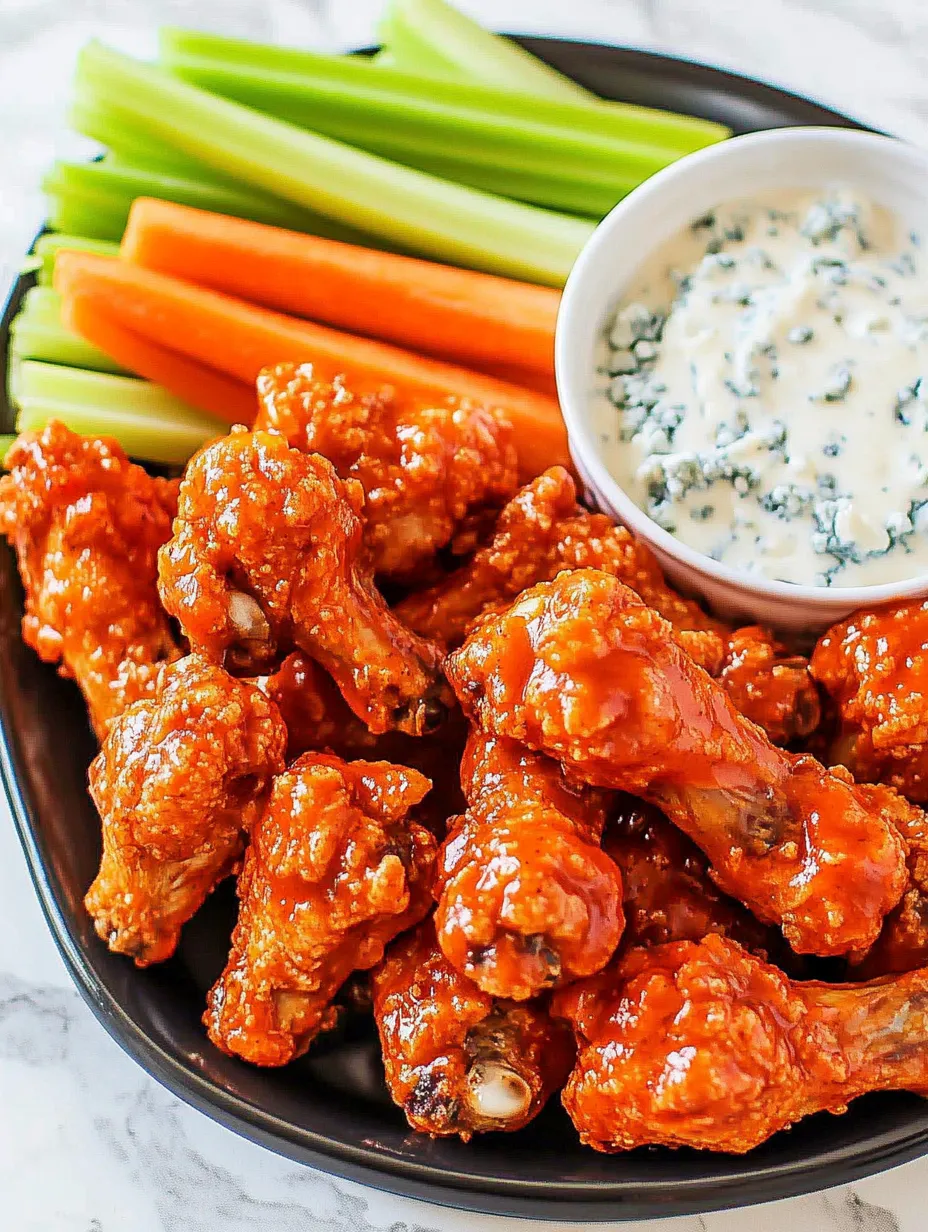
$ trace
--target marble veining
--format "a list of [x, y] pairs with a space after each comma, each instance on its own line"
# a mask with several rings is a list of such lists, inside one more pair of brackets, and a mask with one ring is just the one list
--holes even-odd
[[[5, 805], [0, 805], [0, 1232], [499, 1232], [535, 1226], [512, 1220], [472, 1216], [379, 1193], [285, 1161], [216, 1125], [155, 1084], [112, 1042], [73, 989], [44, 925]], [[623, 43], [702, 59], [803, 90], [912, 140], [928, 142], [928, 3], [920, 0], [598, 0], [460, 0], [462, 7], [497, 28]], [[95, 35], [133, 51], [148, 51], [159, 22], [186, 23], [323, 49], [371, 42], [382, 0], [0, 0], [0, 286], [9, 282], [43, 214], [39, 178], [52, 157], [86, 148], [67, 134], [63, 121], [72, 59], [83, 40]], [[923, 1232], [928, 1226], [928, 1158], [849, 1187], [744, 1211], [621, 1226], [633, 1232], [899, 1232]]]

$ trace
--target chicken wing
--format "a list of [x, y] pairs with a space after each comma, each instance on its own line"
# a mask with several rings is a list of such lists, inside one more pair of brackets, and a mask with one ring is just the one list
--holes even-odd
[[619, 867], [623, 880], [625, 925], [621, 943], [623, 951], [639, 946], [653, 946], [675, 941], [698, 941], [710, 933], [730, 937], [752, 952], [779, 959], [785, 948], [780, 932], [762, 924], [739, 903], [721, 892], [710, 879], [708, 860], [698, 847], [654, 808], [630, 796], [622, 796], [606, 828], [602, 848]]
[[61, 423], [53, 420], [40, 432], [23, 433], [7, 455], [9, 474], [0, 479], [0, 529], [16, 550], [26, 596], [22, 637], [46, 662], [60, 663], [60, 674], [73, 677], [85, 696], [96, 733], [102, 738], [109, 722], [131, 701], [152, 691], [159, 663], [177, 658], [180, 654], [157, 594], [157, 551], [170, 536], [171, 520], [176, 507], [176, 485], [130, 463], [117, 443], [111, 439], [77, 436]]
[[402, 1108], [412, 1128], [436, 1136], [457, 1135], [467, 1142], [475, 1132], [516, 1131], [528, 1123], [566, 1079], [574, 1058], [573, 1040], [563, 1021], [553, 1020], [540, 1005], [496, 1000], [482, 991], [449, 965], [437, 944], [431, 920], [426, 920], [418, 929], [392, 944], [381, 964], [372, 973], [375, 1018], [380, 1036], [387, 1084], [394, 1101]]
[[881, 932], [874, 945], [862, 953], [851, 956], [853, 978], [868, 979], [884, 975], [909, 971], [928, 965], [928, 817], [923, 809], [911, 803], [889, 786], [860, 784], [858, 791], [882, 810], [903, 838], [907, 849], [908, 884], [900, 902], [885, 918]]
[[234, 871], [271, 776], [283, 770], [287, 732], [275, 707], [259, 690], [194, 655], [162, 667], [154, 696], [133, 703], [114, 721], [90, 770], [90, 792], [103, 820], [103, 854], [99, 872], [84, 901], [98, 934], [114, 951], [131, 955], [139, 967], [165, 960], [174, 952], [183, 926], [222, 878]]
[[345, 758], [372, 751], [378, 739], [350, 709], [330, 676], [316, 663], [300, 652], [294, 652], [285, 659], [275, 673], [253, 679], [253, 683], [275, 703], [285, 723], [288, 734], [287, 757], [289, 761], [308, 751], [330, 750]]
[[502, 505], [516, 489], [518, 474], [513, 428], [501, 413], [463, 400], [440, 398], [430, 402], [389, 389], [361, 395], [351, 391], [340, 377], [331, 385], [316, 378], [311, 364], [284, 363], [264, 371], [257, 379], [260, 409], [255, 428], [272, 428], [283, 434], [293, 446], [328, 457], [341, 477], [358, 479], [365, 493], [364, 532], [379, 576], [400, 579], [412, 577], [476, 517]]
[[401, 602], [396, 611], [411, 628], [450, 647], [458, 646], [483, 612], [505, 606], [525, 588], [553, 578], [563, 569], [596, 568], [617, 577], [669, 621], [684, 648], [703, 668], [720, 679], [737, 707], [766, 730], [773, 742], [786, 744], [814, 731], [820, 718], [818, 696], [805, 659], [788, 653], [766, 630], [753, 626], [735, 630], [707, 614], [695, 601], [680, 596], [667, 583], [656, 559], [646, 546], [603, 514], [593, 514], [577, 505], [575, 484], [565, 469], [555, 466], [523, 488], [500, 514], [493, 537], [465, 566], [432, 587], [412, 594]]
[[441, 670], [441, 657], [435, 646], [412, 633], [390, 612], [373, 583], [361, 536], [362, 493], [356, 481], [342, 482], [326, 459], [290, 448], [281, 435], [240, 429], [201, 450], [189, 463], [181, 487], [174, 536], [159, 553], [160, 590], [165, 609], [179, 620], [194, 650], [245, 671], [262, 670], [297, 647], [327, 670], [355, 714], [375, 733], [396, 727], [416, 735], [436, 727], [444, 716], [449, 695]]
[[812, 656], [811, 671], [835, 702], [840, 726], [829, 756], [848, 767], [857, 779], [887, 783], [918, 803], [928, 803], [928, 601], [858, 613], [833, 627], [819, 641]]
[[462, 785], [469, 807], [462, 817], [452, 822], [439, 858], [435, 923], [439, 944], [449, 962], [491, 996], [526, 1000], [563, 981], [601, 969], [613, 954], [623, 928], [621, 876], [616, 866], [599, 847], [609, 795], [587, 788], [572, 789], [557, 764], [509, 740], [489, 738], [475, 731], [468, 742], [461, 768]]
[[713, 934], [697, 944], [686, 942], [631, 952], [616, 968], [556, 994], [554, 1010], [573, 1022], [579, 1045], [578, 1060], [561, 1098], [584, 1143], [610, 1153], [655, 1144], [742, 1153], [806, 1116], [819, 1111], [844, 1112], [850, 1100], [869, 1091], [905, 1089], [928, 1095], [928, 970], [869, 984], [841, 985], [789, 981], [780, 970], [751, 955], [734, 942]]
[[240, 908], [227, 967], [211, 991], [204, 1019], [212, 1042], [223, 1051], [260, 1065], [281, 1066], [303, 1054], [317, 1034], [335, 1024], [334, 995], [353, 972], [375, 966], [391, 939], [423, 919], [431, 904], [429, 891], [436, 843], [428, 831], [408, 819], [408, 812], [428, 793], [429, 781], [415, 771], [381, 762], [344, 762], [332, 755], [306, 754], [275, 780], [263, 814], [254, 829], [238, 887]]
[[415, 819], [443, 838], [448, 818], [461, 814], [466, 805], [460, 786], [459, 766], [469, 727], [459, 708], [455, 706], [440, 730], [417, 737], [396, 730], [375, 736], [348, 707], [331, 678], [316, 664], [297, 651], [287, 658], [276, 673], [253, 681], [277, 704], [288, 730], [288, 762], [307, 751], [330, 751], [347, 760], [362, 757], [368, 760], [387, 761], [417, 770], [433, 783], [423, 803], [415, 808]]
[[885, 917], [901, 898], [906, 879], [904, 844], [889, 820], [856, 788], [847, 772], [827, 771], [813, 758], [784, 753], [735, 710], [723, 689], [688, 659], [671, 637], [669, 624], [614, 578], [595, 570], [576, 570], [526, 591], [508, 611], [485, 619], [446, 666], [465, 712], [489, 732], [515, 739], [564, 762], [569, 771], [594, 785], [627, 791], [657, 806], [704, 850], [720, 887], [747, 904], [762, 921], [779, 924], [797, 952], [837, 956], [873, 943]]

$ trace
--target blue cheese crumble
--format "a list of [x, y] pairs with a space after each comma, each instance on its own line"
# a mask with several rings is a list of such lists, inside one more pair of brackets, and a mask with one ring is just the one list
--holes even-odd
[[820, 194], [784, 193], [775, 202], [739, 201], [700, 217], [657, 255], [609, 322], [598, 347], [593, 421], [607, 466], [636, 503], [668, 531], [696, 550], [739, 570], [793, 583], [841, 587], [900, 581], [928, 571], [928, 292], [918, 235], [905, 233], [893, 215], [845, 189]]

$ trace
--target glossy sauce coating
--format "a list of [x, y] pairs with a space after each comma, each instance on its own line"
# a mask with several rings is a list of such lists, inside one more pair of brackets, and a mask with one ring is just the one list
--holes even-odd
[[276, 671], [270, 675], [255, 678], [254, 682], [276, 705], [286, 725], [288, 734], [288, 762], [305, 752], [329, 749], [344, 757], [369, 751], [375, 746], [377, 738], [347, 705], [331, 677], [314, 661], [298, 651], [287, 657]]
[[883, 918], [901, 898], [906, 879], [904, 846], [895, 829], [855, 788], [849, 776], [827, 771], [811, 757], [785, 754], [735, 710], [723, 689], [689, 660], [672, 639], [668, 624], [616, 579], [594, 570], [577, 570], [526, 591], [507, 612], [486, 620], [448, 661], [447, 672], [465, 711], [488, 731], [513, 738], [564, 762], [571, 772], [595, 785], [627, 791], [656, 805], [706, 852], [719, 887], [746, 903], [763, 922], [779, 923], [796, 951], [836, 956], [869, 945], [880, 931]]
[[654, 555], [623, 527], [615, 525], [604, 515], [591, 513], [579, 506], [574, 482], [565, 469], [555, 466], [521, 489], [500, 514], [491, 540], [462, 568], [434, 586], [412, 594], [397, 607], [398, 613], [412, 628], [453, 648], [459, 645], [483, 613], [506, 605], [528, 587], [553, 578], [563, 569], [596, 568], [619, 579], [672, 624], [675, 635], [693, 659], [722, 682], [737, 707], [766, 730], [773, 742], [786, 744], [813, 731], [819, 720], [818, 697], [804, 658], [790, 654], [767, 631], [757, 626], [734, 629], [704, 612], [699, 604], [678, 594], [668, 585]]
[[160, 590], [165, 609], [179, 620], [193, 648], [218, 662], [228, 662], [247, 672], [274, 665], [296, 647], [325, 668], [356, 715], [374, 732], [397, 728], [417, 734], [436, 727], [444, 715], [448, 696], [437, 648], [409, 631], [389, 610], [374, 585], [362, 539], [363, 494], [356, 482], [343, 483], [325, 458], [291, 449], [280, 435], [234, 429], [230, 435], [204, 448], [189, 462], [181, 487], [173, 538], [160, 553]]
[[84, 901], [98, 934], [114, 951], [131, 955], [139, 967], [166, 960], [174, 951], [182, 928], [218, 882], [234, 871], [272, 775], [283, 770], [287, 734], [276, 708], [259, 690], [194, 655], [161, 668], [154, 696], [137, 701], [113, 722], [90, 771], [90, 792], [103, 820], [103, 856], [99, 872]]
[[811, 671], [836, 703], [840, 730], [831, 750], [832, 759], [848, 766], [857, 779], [886, 782], [916, 802], [928, 802], [928, 601], [858, 613], [830, 629], [818, 642], [811, 660]]
[[303, 1054], [318, 1033], [334, 1025], [333, 997], [352, 973], [379, 963], [390, 940], [425, 917], [430, 905], [429, 886], [435, 854], [435, 839], [407, 816], [428, 792], [429, 781], [415, 771], [381, 762], [344, 762], [332, 755], [309, 753], [275, 779], [267, 804], [255, 827], [238, 885], [240, 908], [227, 967], [211, 991], [204, 1021], [215, 1046], [258, 1065], [281, 1066]]
[[607, 826], [602, 847], [621, 870], [624, 890], [625, 928], [622, 939], [622, 951], [639, 946], [653, 946], [675, 941], [698, 941], [712, 932], [729, 937], [760, 956], [783, 958], [789, 953], [778, 930], [763, 925], [736, 900], [722, 893], [710, 878], [708, 860], [702, 851], [656, 809], [630, 796], [622, 796]]
[[928, 965], [928, 816], [922, 808], [911, 803], [893, 789], [881, 784], [860, 784], [858, 791], [880, 808], [902, 837], [907, 849], [908, 882], [901, 901], [885, 919], [879, 936], [873, 946], [859, 954], [852, 955], [851, 976], [856, 979], [868, 979], [888, 974], [910, 971]]
[[338, 378], [331, 384], [316, 379], [312, 365], [288, 363], [267, 369], [258, 377], [259, 412], [255, 428], [278, 430], [294, 447], [328, 457], [341, 477], [357, 479], [365, 492], [364, 532], [378, 575], [403, 579], [416, 574], [461, 531], [466, 531], [470, 519], [502, 504], [515, 491], [518, 471], [513, 429], [502, 413], [460, 399], [439, 399], [432, 403], [389, 389], [359, 395]]
[[481, 991], [447, 962], [438, 946], [432, 922], [428, 921], [391, 945], [382, 963], [372, 973], [375, 1018], [379, 1030], [388, 1089], [414, 1129], [436, 1136], [457, 1135], [466, 1141], [476, 1132], [515, 1131], [529, 1122], [568, 1075], [574, 1054], [571, 1035], [563, 1022], [552, 1020], [540, 1004], [500, 1001]]
[[475, 730], [469, 739], [462, 766], [462, 786], [469, 805], [465, 814], [451, 823], [438, 863], [436, 929], [442, 951], [452, 965], [492, 996], [525, 1000], [569, 979], [601, 969], [611, 958], [623, 930], [622, 885], [618, 868], [599, 847], [609, 796], [588, 788], [573, 789], [557, 764], [509, 740], [489, 737]]
[[699, 943], [683, 942], [629, 953], [618, 966], [557, 994], [552, 1009], [572, 1022], [578, 1039], [578, 1060], [561, 1098], [584, 1143], [610, 1153], [646, 1145], [688, 1146], [698, 1149], [744, 1153], [807, 1115], [822, 1111], [843, 1113], [851, 1100], [869, 1091], [904, 1089], [928, 1094], [928, 973], [924, 970], [871, 984], [849, 985], [791, 982], [779, 969], [761, 961], [730, 940], [712, 934]]
[[74, 678], [84, 694], [97, 735], [103, 737], [109, 722], [130, 702], [153, 691], [158, 664], [180, 656], [157, 593], [157, 551], [169, 539], [176, 502], [176, 483], [149, 476], [142, 468], [130, 463], [117, 443], [109, 438], [81, 437], [54, 420], [40, 432], [22, 434], [7, 455], [8, 474], [0, 478], [0, 530], [15, 548], [26, 595], [23, 638], [46, 662], [59, 663], [61, 673]]

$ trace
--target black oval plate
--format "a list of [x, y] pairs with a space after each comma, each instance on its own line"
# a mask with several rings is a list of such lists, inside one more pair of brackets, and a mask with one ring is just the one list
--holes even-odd
[[[205, 992], [223, 965], [235, 905], [231, 885], [223, 886], [186, 930], [178, 955], [162, 967], [139, 973], [126, 959], [111, 955], [97, 938], [80, 903], [99, 858], [99, 823], [85, 791], [85, 774], [95, 746], [77, 690], [38, 660], [20, 641], [21, 593], [11, 554], [0, 549], [0, 765], [27, 861], [50, 928], [78, 987], [107, 1030], [146, 1070], [179, 1096], [234, 1130], [280, 1153], [346, 1177], [403, 1194], [470, 1210], [566, 1220], [615, 1220], [703, 1211], [775, 1199], [845, 1182], [913, 1158], [928, 1149], [928, 1104], [906, 1094], [864, 1098], [845, 1117], [816, 1116], [744, 1157], [652, 1150], [607, 1157], [582, 1147], [556, 1100], [533, 1125], [516, 1135], [482, 1137], [468, 1144], [413, 1135], [384, 1092], [374, 1032], [368, 1022], [350, 1023], [340, 1036], [320, 1041], [308, 1057], [282, 1071], [260, 1071], [229, 1059], [210, 1047], [200, 1022]], [[860, 128], [853, 120], [780, 90], [698, 64], [605, 46], [534, 39], [524, 45], [603, 95], [673, 109], [724, 122], [739, 132], [790, 124], [833, 124]], [[19, 279], [0, 327], [0, 366], [5, 362], [8, 323], [29, 280]]]

